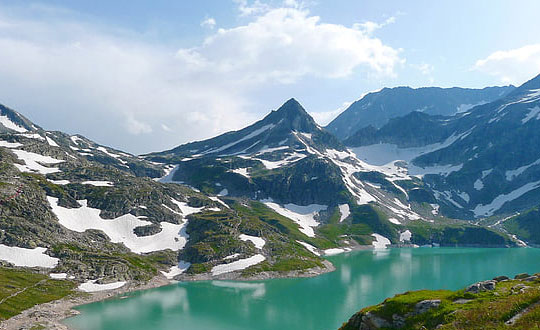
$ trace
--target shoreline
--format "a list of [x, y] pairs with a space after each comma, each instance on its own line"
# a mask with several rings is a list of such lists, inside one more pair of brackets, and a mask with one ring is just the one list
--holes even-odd
[[[147, 282], [128, 282], [123, 287], [113, 290], [90, 293], [78, 292], [72, 296], [34, 306], [11, 318], [0, 322], [0, 330], [29, 329], [38, 323], [47, 329], [68, 330], [73, 330], [61, 321], [79, 314], [75, 307], [115, 298], [127, 293], [152, 289], [174, 284], [180, 281], [187, 282], [219, 280], [246, 281], [252, 281], [287, 278], [305, 278], [314, 277], [335, 271], [335, 266], [327, 259], [322, 260], [324, 267], [316, 267], [304, 270], [297, 270], [285, 272], [279, 272], [273, 271], [263, 272], [248, 276], [243, 276], [238, 271], [215, 276], [208, 273], [192, 275], [184, 274], [177, 275], [172, 279], [168, 279], [162, 274], [157, 275]], [[356, 246], [341, 253], [342, 254], [358, 251], [377, 250], [372, 247]], [[413, 248], [411, 244], [391, 245], [386, 249]], [[493, 248], [496, 246], [474, 246], [478, 248]], [[440, 246], [444, 247], [462, 247], [460, 246]]]
[[62, 322], [66, 319], [77, 315], [81, 313], [74, 309], [76, 307], [115, 298], [127, 293], [152, 289], [174, 284], [180, 281], [188, 282], [217, 280], [252, 281], [285, 278], [299, 278], [314, 277], [337, 270], [330, 261], [324, 259], [322, 262], [325, 267], [316, 267], [304, 270], [300, 270], [285, 272], [263, 272], [249, 276], [242, 276], [241, 273], [235, 272], [228, 273], [217, 276], [213, 276], [209, 273], [194, 275], [188, 275], [182, 274], [177, 276], [173, 279], [168, 279], [164, 276], [160, 274], [145, 283], [131, 282], [126, 283], [123, 287], [113, 290], [90, 293], [78, 292], [72, 296], [42, 304], [36, 305], [0, 323], [0, 330], [29, 329], [38, 324], [42, 326], [46, 329], [65, 330], [73, 330], [68, 326]]

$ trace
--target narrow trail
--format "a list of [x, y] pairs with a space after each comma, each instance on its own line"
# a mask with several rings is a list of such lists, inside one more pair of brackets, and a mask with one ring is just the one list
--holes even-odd
[[18, 291], [17, 291], [10, 295], [0, 300], [0, 305], [2, 304], [9, 299], [10, 299], [24, 292], [28, 289], [35, 287], [47, 281], [49, 279], [44, 279], [32, 285], [24, 288]]
[[2, 205], [16, 198], [22, 193], [24, 184], [20, 184], [22, 185], [19, 185], [15, 193], [8, 197], [8, 198], [1, 200], [0, 201], [0, 205]]
[[509, 326], [513, 325], [522, 317], [531, 311], [536, 307], [540, 305], [540, 301], [538, 301], [528, 306], [515, 315], [509, 320], [504, 323]]

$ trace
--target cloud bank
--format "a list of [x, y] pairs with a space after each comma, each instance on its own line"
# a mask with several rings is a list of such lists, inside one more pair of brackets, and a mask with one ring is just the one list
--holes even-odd
[[[19, 109], [45, 128], [64, 130], [73, 133], [81, 133], [100, 142], [135, 153], [159, 150], [196, 139], [202, 139], [233, 129], [237, 129], [258, 119], [270, 109], [253, 109], [251, 94], [273, 85], [293, 84], [306, 77], [329, 79], [346, 78], [361, 68], [375, 75], [393, 76], [397, 66], [404, 62], [398, 51], [372, 36], [373, 27], [364, 25], [347, 26], [323, 23], [320, 17], [313, 16], [295, 1], [287, 1], [281, 8], [272, 8], [259, 1], [249, 4], [245, 1], [237, 1], [241, 15], [249, 16], [249, 23], [231, 28], [213, 30], [209, 36], [193, 47], [178, 49], [144, 42], [134, 33], [78, 21], [64, 14], [46, 19], [30, 19], [0, 12], [0, 102]], [[200, 24], [207, 28], [214, 28], [216, 22], [207, 18]]]
[[540, 44], [531, 44], [519, 48], [507, 50], [502, 50], [494, 52], [484, 59], [478, 60], [475, 64], [473, 69], [484, 72], [497, 77], [502, 83], [509, 84], [520, 85], [540, 72]]

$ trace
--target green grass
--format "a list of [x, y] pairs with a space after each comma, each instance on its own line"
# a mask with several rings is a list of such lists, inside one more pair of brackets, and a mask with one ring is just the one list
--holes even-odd
[[[462, 290], [454, 291], [441, 290], [437, 291], [425, 290], [403, 293], [387, 299], [381, 304], [365, 308], [357, 314], [361, 315], [370, 312], [392, 323], [393, 315], [406, 316], [405, 329], [478, 329], [538, 329], [540, 324], [540, 305], [535, 305], [540, 299], [540, 281], [526, 282], [512, 280], [498, 283], [495, 290], [476, 294], [466, 293]], [[431, 300], [434, 299], [441, 299], [441, 305], [423, 314], [416, 315], [412, 314], [417, 303], [424, 300]], [[534, 307], [512, 326], [508, 326], [504, 323], [530, 306]], [[531, 288], [520, 294], [512, 288], [519, 284], [523, 284]], [[353, 329], [352, 325], [345, 323], [340, 330], [349, 330]], [[457, 303], [458, 299], [470, 300], [463, 304]]]
[[35, 305], [44, 303], [59, 299], [74, 293], [75, 283], [70, 281], [60, 280], [54, 280], [45, 275], [34, 273], [29, 271], [5, 268], [0, 268], [0, 320], [4, 320], [16, 315], [23, 311]]

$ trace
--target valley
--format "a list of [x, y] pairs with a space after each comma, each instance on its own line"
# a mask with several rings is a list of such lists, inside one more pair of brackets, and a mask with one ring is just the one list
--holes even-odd
[[[537, 209], [540, 202], [540, 150], [537, 145], [540, 76], [522, 85], [478, 90], [449, 90], [437, 97], [427, 97], [424, 90], [409, 89], [405, 98], [400, 89], [370, 93], [336, 118], [326, 129], [317, 124], [297, 100], [291, 99], [250, 126], [205, 140], [185, 144], [169, 150], [137, 156], [96, 143], [83, 136], [45, 130], [14, 110], [0, 106], [0, 263], [4, 272], [21, 272], [62, 287], [60, 294], [44, 292], [41, 298], [1, 317], [6, 319], [34, 305], [58, 299], [68, 300], [81, 294], [108, 297], [115, 292], [145, 287], [150, 282], [217, 280], [253, 280], [312, 277], [334, 271], [332, 256], [358, 250], [419, 247], [504, 248], [538, 245]], [[376, 124], [368, 121], [353, 134], [337, 135], [330, 133], [363, 104], [393, 105], [397, 98], [412, 104]], [[429, 106], [430, 111], [412, 109], [427, 102], [440, 102]], [[4, 297], [1, 308], [12, 298]], [[365, 105], [363, 112], [375, 111]]]

